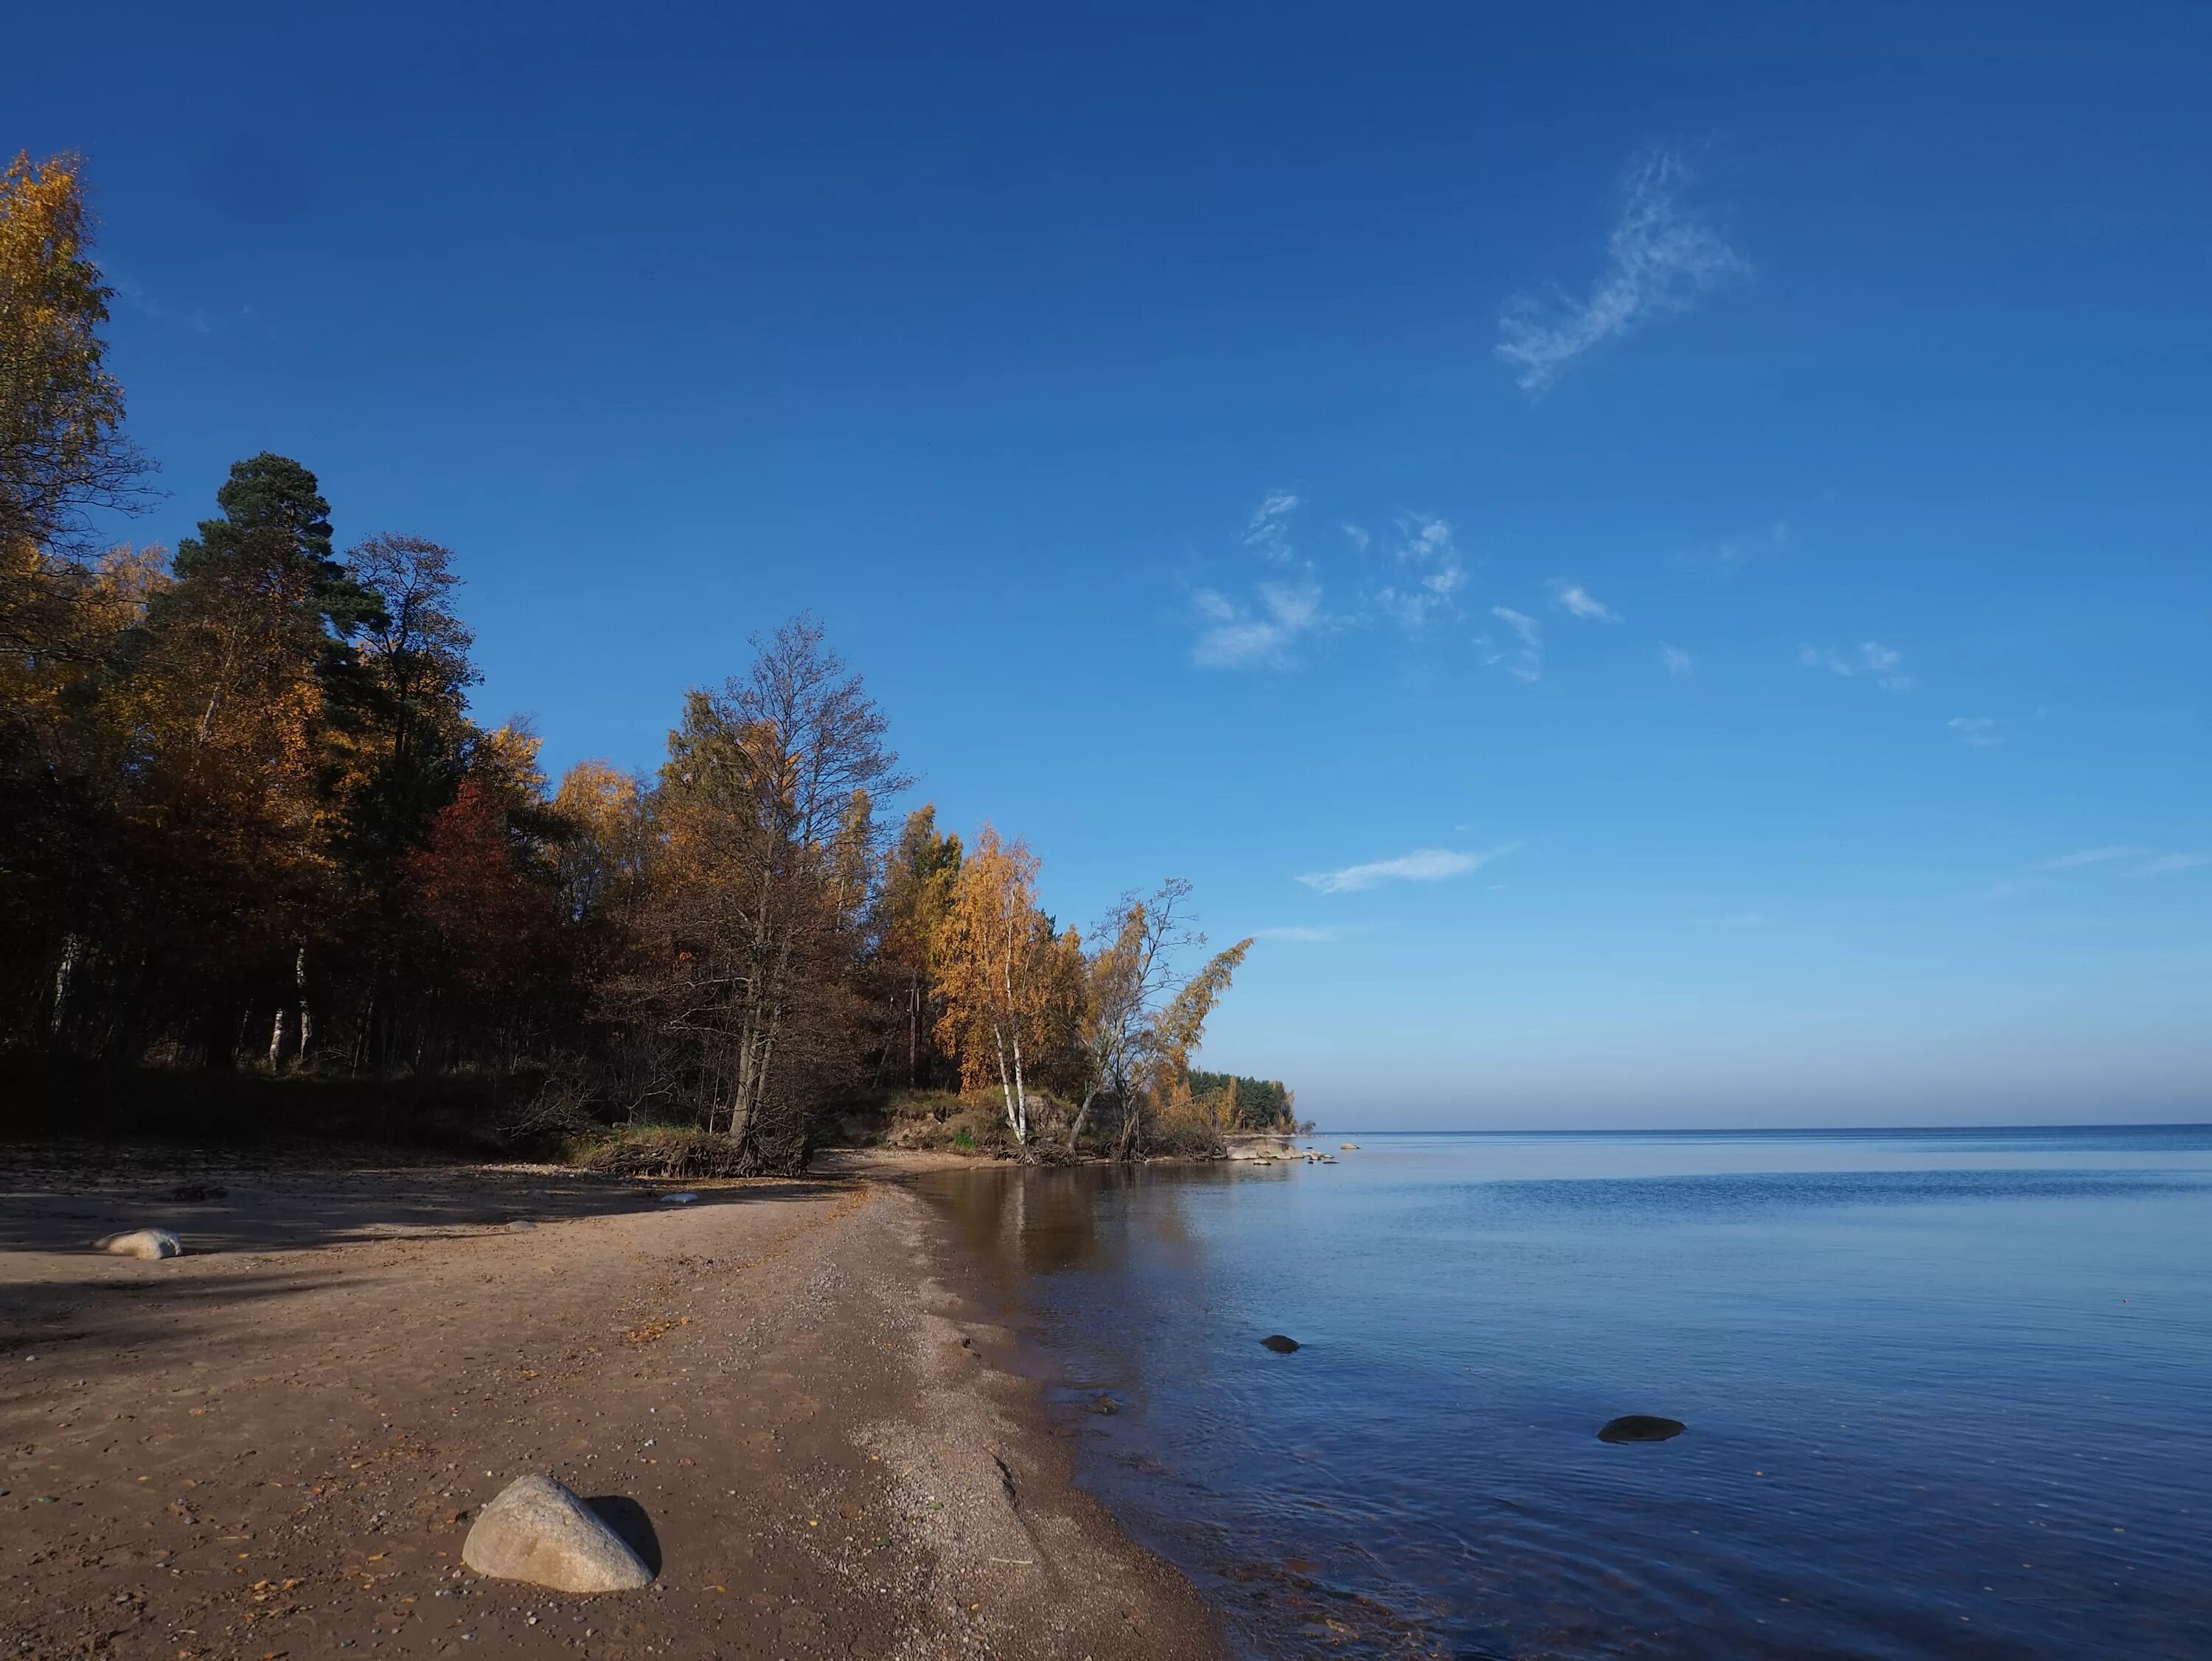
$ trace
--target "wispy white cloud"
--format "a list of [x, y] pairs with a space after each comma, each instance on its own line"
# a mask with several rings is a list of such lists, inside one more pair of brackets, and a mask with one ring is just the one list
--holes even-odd
[[1991, 718], [1954, 717], [1946, 724], [1964, 743], [1973, 747], [1991, 747], [2001, 743], [2004, 741], [1996, 730], [1998, 723]]
[[[118, 297], [131, 309], [151, 319], [180, 324], [204, 336], [213, 332], [213, 324], [205, 309], [197, 306], [180, 312], [147, 292], [142, 285], [129, 276], [111, 271], [106, 276]], [[250, 314], [243, 307], [240, 315]]]
[[1662, 642], [1660, 650], [1660, 658], [1669, 675], [1676, 678], [1686, 678], [1693, 674], [1696, 667], [1695, 660], [1691, 653]]
[[1193, 603], [1202, 626], [1192, 648], [1193, 662], [1204, 668], [1241, 669], [1284, 666], [1291, 661], [1295, 645], [1325, 625], [1324, 591], [1311, 561], [1297, 559], [1290, 540], [1290, 521], [1303, 504], [1301, 498], [1286, 490], [1268, 491], [1251, 516], [1242, 536], [1243, 544], [1282, 571], [1281, 574], [1255, 583], [1248, 597], [1235, 597], [1216, 588], [1201, 588], [1193, 595]]
[[1793, 542], [1793, 530], [1787, 521], [1777, 520], [1763, 530], [1742, 534], [1679, 550], [1668, 557], [1668, 563], [1675, 567], [1723, 574], [1736, 571], [1759, 560], [1779, 553]]
[[2049, 871], [2069, 870], [2137, 857], [2148, 851], [2139, 846], [2128, 845], [2115, 845], [2091, 848], [2042, 861], [2029, 868], [2035, 871]]
[[1491, 615], [1506, 626], [1514, 638], [1501, 642], [1492, 633], [1480, 633], [1474, 638], [1486, 664], [1501, 668], [1506, 673], [1528, 683], [1540, 680], [1542, 649], [1540, 627], [1535, 618], [1502, 605], [1492, 608]]
[[1877, 641], [1869, 640], [1861, 642], [1855, 649], [1817, 648], [1809, 645], [1801, 647], [1800, 659], [1807, 667], [1826, 670], [1844, 678], [1866, 677], [1872, 679], [1884, 690], [1900, 693], [1912, 689], [1915, 679], [1901, 671], [1901, 654]]
[[1464, 562], [1453, 540], [1452, 526], [1441, 518], [1409, 513], [1398, 518], [1392, 546], [1393, 565], [1389, 579], [1374, 591], [1375, 608], [1410, 630], [1419, 628], [1431, 615], [1454, 609], [1454, 597], [1468, 581]]
[[1620, 621], [1618, 614], [1594, 597], [1581, 585], [1559, 579], [1552, 582], [1553, 603], [1555, 608], [1575, 618], [1589, 621]]
[[1301, 497], [1285, 490], [1268, 491], [1248, 524], [1243, 539], [1245, 545], [1255, 549], [1270, 560], [1285, 561], [1292, 556], [1288, 540], [1288, 520], [1303, 504]]
[[2167, 854], [2150, 860], [2136, 868], [2135, 874], [2143, 876], [2169, 874], [2212, 864], [2212, 852], [2188, 852]]
[[1212, 590], [1200, 590], [1193, 600], [1206, 624], [1193, 647], [1193, 660], [1201, 667], [1227, 669], [1279, 665], [1287, 661], [1296, 642], [1321, 625], [1322, 592], [1316, 583], [1261, 583], [1255, 590], [1255, 604], [1245, 605]]
[[1576, 358], [1657, 314], [1688, 311], [1699, 295], [1748, 272], [1748, 266], [1711, 225], [1681, 199], [1692, 176], [1680, 154], [1663, 147], [1652, 149], [1633, 161], [1622, 183], [1618, 215], [1607, 241], [1608, 267], [1582, 300], [1555, 293], [1547, 297], [1517, 296], [1501, 312], [1496, 355], [1530, 397], [1540, 397]]
[[1310, 943], [1333, 943], [1341, 938], [1341, 931], [1337, 929], [1302, 925], [1286, 925], [1256, 929], [1251, 931], [1255, 938]]
[[1356, 892], [1394, 882], [1437, 882], [1463, 876], [1513, 851], [1517, 845], [1510, 844], [1485, 852], [1425, 848], [1393, 858], [1352, 865], [1335, 870], [1301, 875], [1297, 881], [1324, 894]]

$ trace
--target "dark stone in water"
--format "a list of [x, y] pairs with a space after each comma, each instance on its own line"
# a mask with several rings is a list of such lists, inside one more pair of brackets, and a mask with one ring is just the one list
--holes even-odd
[[1092, 1413], [1103, 1415], [1110, 1415], [1119, 1413], [1120, 1403], [1109, 1395], [1101, 1394], [1091, 1405], [1090, 1409]]
[[1264, 1347], [1277, 1354], [1287, 1354], [1296, 1351], [1301, 1347], [1297, 1342], [1284, 1335], [1277, 1334], [1264, 1337], [1261, 1342]]
[[1661, 1416], [1641, 1415], [1630, 1415], [1616, 1418], [1605, 1424], [1598, 1432], [1599, 1440], [1607, 1443], [1638, 1443], [1664, 1441], [1680, 1434], [1686, 1427], [1680, 1422]]

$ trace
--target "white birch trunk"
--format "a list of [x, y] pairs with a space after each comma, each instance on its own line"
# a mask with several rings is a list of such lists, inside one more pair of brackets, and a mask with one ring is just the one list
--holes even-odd
[[298, 1022], [298, 1040], [295, 1052], [295, 1064], [303, 1066], [307, 1059], [313, 1033], [312, 1012], [307, 1000], [306, 959], [307, 946], [304, 941], [300, 944], [295, 958], [295, 984]]
[[83, 953], [83, 939], [77, 932], [71, 931], [65, 935], [55, 975], [53, 1003], [50, 1028], [52, 1033], [58, 1038], [64, 1026], [72, 983]]
[[993, 1029], [1006, 1119], [1019, 1148], [1026, 1157], [1028, 1137], [1025, 1097], [1021, 1093], [1018, 1039], [1015, 1050], [1016, 1062], [1011, 1074], [1008, 1067], [1007, 1037], [1005, 1026], [994, 1021]]

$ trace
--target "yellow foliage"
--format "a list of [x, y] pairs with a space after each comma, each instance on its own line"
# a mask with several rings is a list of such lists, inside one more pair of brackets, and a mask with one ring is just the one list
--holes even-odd
[[78, 516], [87, 506], [121, 505], [136, 494], [135, 480], [143, 459], [118, 433], [124, 414], [123, 389], [106, 368], [98, 328], [107, 321], [110, 292], [88, 253], [93, 222], [82, 193], [81, 160], [67, 154], [36, 164], [21, 153], [0, 174], [0, 548], [55, 550], [82, 524]]

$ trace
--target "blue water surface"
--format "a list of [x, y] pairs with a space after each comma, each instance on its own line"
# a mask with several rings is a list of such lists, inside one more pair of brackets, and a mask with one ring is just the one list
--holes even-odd
[[[1085, 1482], [1141, 1539], [1194, 1575], [1248, 1653], [1498, 1657], [2212, 1657], [2212, 1127], [1938, 1131], [1322, 1137], [1336, 1165], [954, 1173], [934, 1187], [1043, 1355]], [[1598, 1426], [1626, 1412], [1672, 1415], [1689, 1428], [1661, 1445], [1601, 1444]], [[1279, 1356], [1257, 1342], [1279, 1331], [1304, 1347]]]

